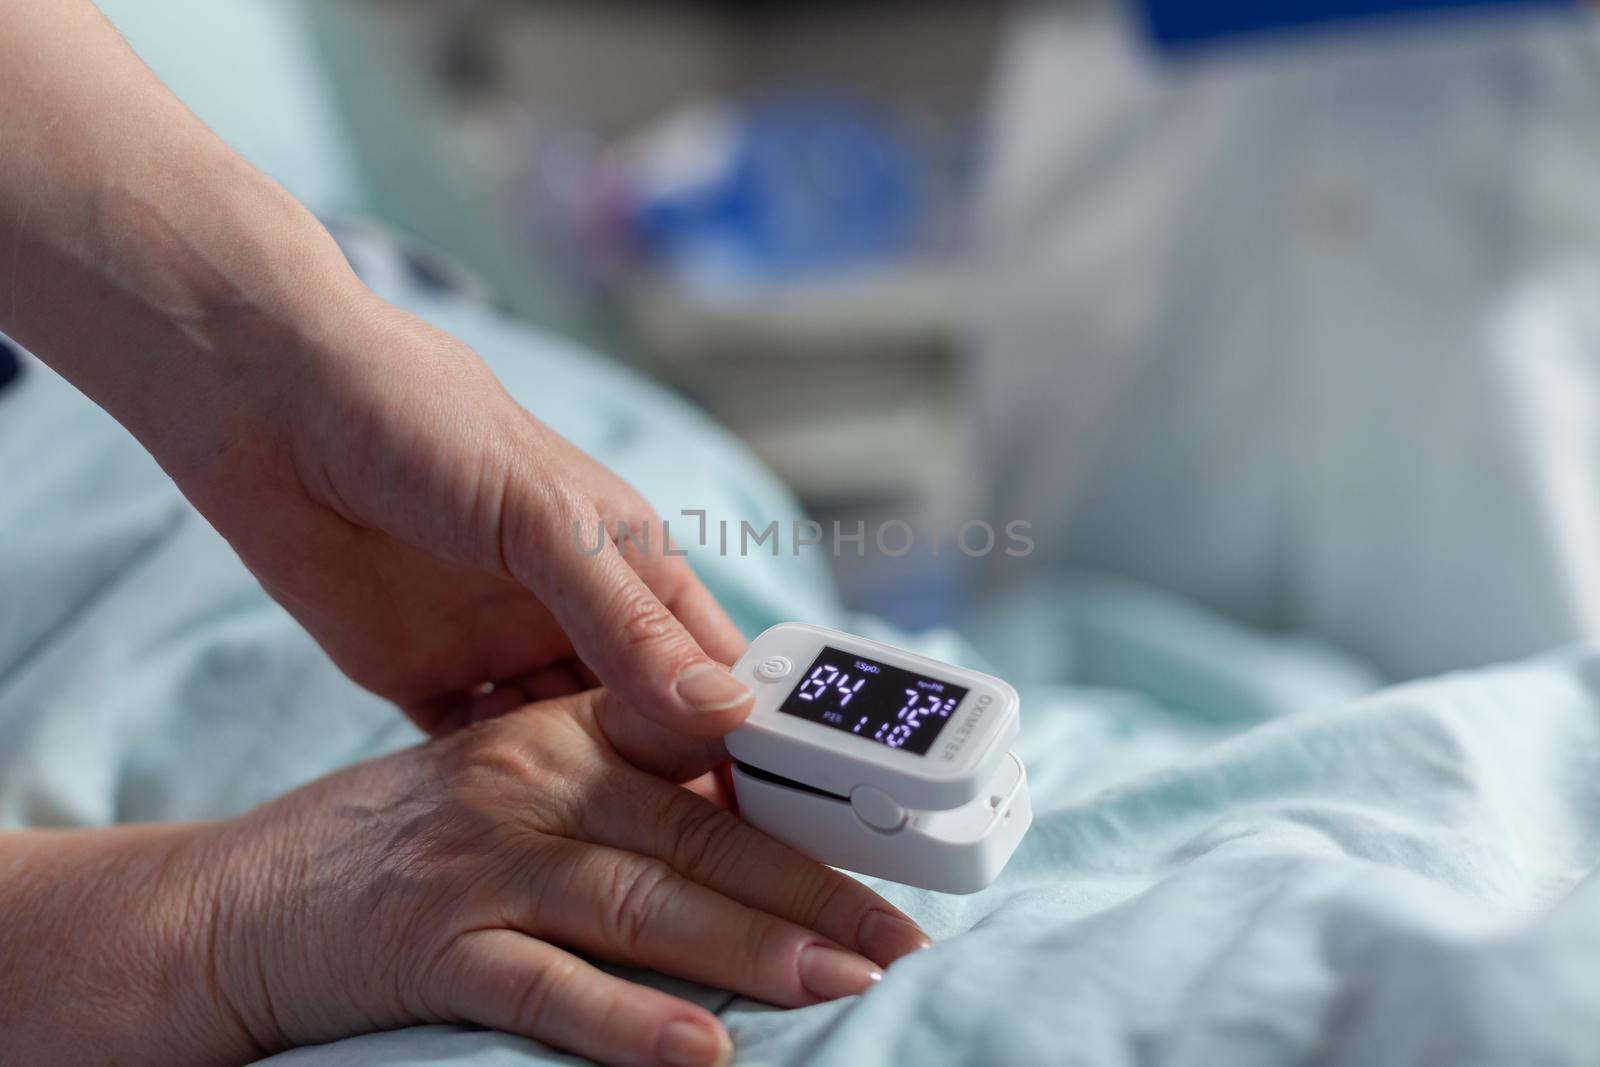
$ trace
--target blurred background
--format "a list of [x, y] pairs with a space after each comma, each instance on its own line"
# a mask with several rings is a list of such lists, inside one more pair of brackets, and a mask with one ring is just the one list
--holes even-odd
[[[406, 241], [413, 280], [469, 294], [632, 367], [701, 406], [774, 469], [819, 523], [905, 521], [919, 532], [914, 552], [837, 552], [830, 560], [846, 603], [910, 627], [987, 625], [1000, 647], [1023, 648], [1061, 620], [1063, 577], [1090, 572], [1176, 594], [1256, 627], [1317, 635], [1401, 677], [1510, 658], [1600, 631], [1600, 41], [1593, 5], [1569, 0], [1323, 0], [1270, 6], [1246, 0], [1065, 0], [1061, 2], [424, 0], [104, 0], [103, 7], [186, 101], [328, 219], [360, 219]], [[972, 560], [950, 547], [956, 526], [1027, 522], [1033, 551]]]
[[[381, 218], [432, 245], [474, 274], [516, 314], [608, 352], [680, 391], [743, 439], [791, 487], [817, 522], [869, 523], [867, 558], [848, 550], [832, 559], [851, 605], [920, 625], [949, 621], [960, 609], [962, 569], [917, 550], [897, 560], [873, 551], [871, 529], [891, 518], [925, 531], [966, 506], [972, 471], [971, 411], [959, 397], [970, 285], [971, 229], [984, 107], [994, 78], [1004, 5], [984, 2], [753, 3], [548, 0], [364, 0], [324, 6], [313, 15], [355, 137], [358, 164]], [[394, 136], [396, 111], [433, 131], [429, 139]], [[470, 211], [483, 217], [473, 230], [460, 221]]]

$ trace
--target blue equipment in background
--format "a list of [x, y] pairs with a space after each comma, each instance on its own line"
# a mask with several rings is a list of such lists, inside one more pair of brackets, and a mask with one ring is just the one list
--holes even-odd
[[758, 283], [829, 274], [887, 260], [903, 253], [914, 240], [921, 213], [921, 163], [894, 118], [865, 103], [822, 93], [796, 93], [744, 102], [730, 109], [730, 121], [717, 137], [722, 146], [705, 145], [704, 155], [722, 160], [692, 183], [636, 190], [631, 230], [649, 253], [691, 278], [715, 284]]
[[1304, 0], [1294, 3], [1251, 0], [1138, 0], [1149, 34], [1158, 46], [1174, 50], [1220, 42], [1243, 36], [1389, 16], [1506, 11], [1530, 8], [1555, 9], [1577, 7], [1576, 0]]

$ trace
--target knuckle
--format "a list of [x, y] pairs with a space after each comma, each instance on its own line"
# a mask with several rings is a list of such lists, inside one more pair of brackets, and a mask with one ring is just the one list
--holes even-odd
[[573, 523], [591, 526], [600, 522], [600, 516], [589, 498], [569, 485], [557, 474], [544, 474], [529, 482], [538, 487], [539, 493], [535, 500], [535, 513], [547, 528], [547, 534], [570, 536]]
[[452, 992], [466, 984], [470, 977], [469, 953], [465, 950], [462, 937], [457, 935], [440, 942], [431, 952], [421, 956], [414, 970], [411, 1009], [419, 1017], [427, 1019], [445, 1019], [455, 1014]]
[[575, 783], [582, 779], [581, 768], [559, 758], [540, 743], [541, 738], [501, 718], [467, 727], [436, 744], [441, 746], [436, 768], [445, 801], [458, 814], [484, 810], [497, 820], [504, 810], [503, 797], [512, 796], [527, 798], [517, 809], [530, 825], [553, 833], [566, 829], [573, 819]]
[[795, 887], [798, 895], [796, 911], [807, 925], [821, 928], [825, 917], [848, 902], [848, 895], [854, 883], [827, 870], [820, 870], [812, 877], [800, 880]]
[[527, 760], [519, 745], [512, 744], [503, 730], [496, 729], [497, 723], [492, 721], [468, 727], [462, 732], [460, 742], [454, 747], [452, 769], [463, 775], [521, 776], [527, 769]]
[[617, 904], [610, 914], [612, 924], [611, 939], [615, 946], [630, 959], [638, 958], [670, 904], [675, 878], [673, 868], [658, 859], [634, 864], [619, 864], [614, 876], [615, 882], [612, 898]]
[[675, 617], [658, 599], [642, 590], [629, 592], [617, 609], [616, 631], [626, 646], [635, 649], [663, 643], [675, 637], [678, 631]]
[[491, 720], [464, 728], [444, 741], [440, 764], [441, 777], [448, 784], [457, 787], [474, 785], [480, 783], [502, 785], [509, 783], [525, 784], [537, 775], [538, 767], [532, 752], [506, 729], [502, 720]]
[[508, 509], [500, 529], [503, 551], [514, 568], [509, 572], [521, 582], [538, 586], [552, 586], [558, 582], [563, 561], [571, 562], [567, 550], [595, 545], [597, 536], [603, 543], [607, 538], [595, 509], [582, 495], [568, 487], [559, 476], [540, 467], [533, 467], [517, 479], [517, 491], [508, 500]]
[[548, 1032], [550, 1019], [561, 991], [572, 987], [579, 978], [580, 965], [575, 958], [563, 956], [544, 961], [540, 966], [530, 971], [515, 992], [511, 1012], [519, 1032], [537, 1035]]
[[670, 862], [672, 867], [697, 881], [711, 883], [718, 880], [718, 875], [738, 860], [737, 823], [731, 815], [685, 792], [682, 798], [674, 801], [678, 808], [670, 823], [674, 837], [670, 847]]

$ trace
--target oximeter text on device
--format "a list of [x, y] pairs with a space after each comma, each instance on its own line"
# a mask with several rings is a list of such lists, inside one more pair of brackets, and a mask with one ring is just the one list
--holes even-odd
[[1032, 820], [1024, 766], [1010, 748], [1020, 725], [1016, 690], [1000, 679], [933, 660], [882, 643], [807, 624], [785, 622], [759, 635], [733, 669], [733, 674], [756, 692], [756, 707], [745, 723], [725, 739], [735, 762], [732, 775], [739, 812], [748, 822], [823, 863], [864, 874], [945, 892], [970, 894], [989, 885], [1008, 861]]

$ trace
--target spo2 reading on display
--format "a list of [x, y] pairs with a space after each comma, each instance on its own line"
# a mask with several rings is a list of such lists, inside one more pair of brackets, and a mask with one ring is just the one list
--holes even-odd
[[778, 710], [782, 712], [839, 729], [894, 748], [921, 755], [925, 754], [969, 689], [878, 662], [831, 647], [826, 646]]

